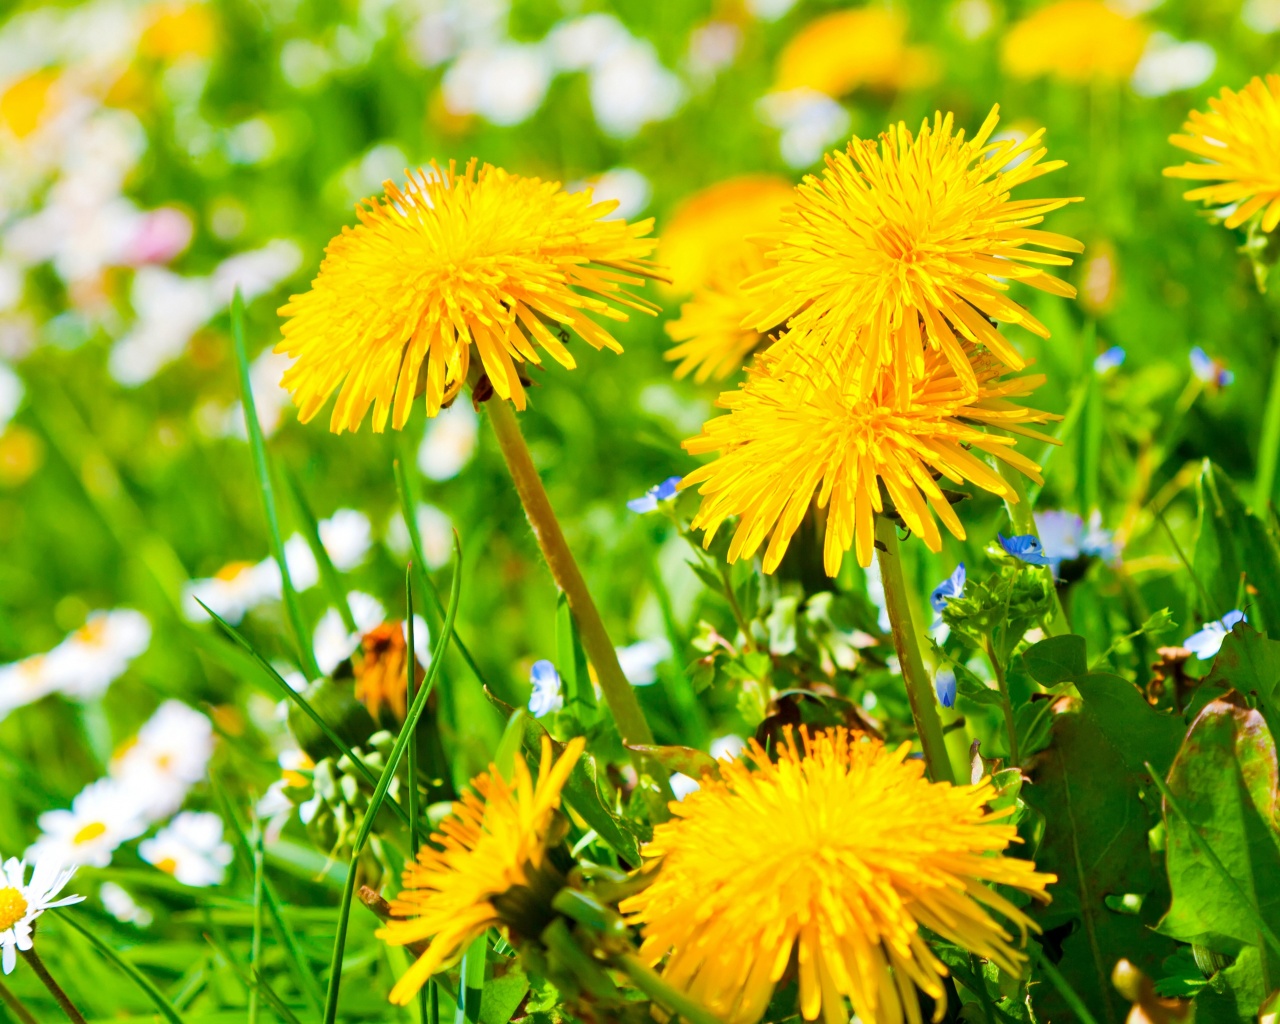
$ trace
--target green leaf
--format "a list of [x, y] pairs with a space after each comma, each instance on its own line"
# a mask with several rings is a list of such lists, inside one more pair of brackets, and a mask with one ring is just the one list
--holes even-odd
[[125, 974], [144, 992], [164, 1018], [172, 1024], [183, 1024], [183, 1019], [180, 1013], [158, 988], [135, 967], [124, 959], [108, 944], [91, 930], [78, 921], [74, 913], [61, 913], [59, 919], [68, 924], [88, 940], [110, 961]]
[[1229, 966], [1215, 973], [1193, 1002], [1196, 1024], [1258, 1024], [1260, 1005], [1268, 993], [1264, 983], [1261, 958], [1257, 949], [1250, 946]]
[[1216, 618], [1235, 607], [1242, 575], [1256, 590], [1254, 616], [1261, 625], [1280, 631], [1280, 544], [1269, 526], [1246, 509], [1231, 481], [1219, 467], [1206, 460], [1198, 482], [1199, 512], [1199, 530], [1194, 553], [1194, 571], [1214, 607], [1203, 609], [1206, 618]]
[[707, 753], [685, 746], [628, 745], [628, 749], [654, 760], [664, 769], [669, 772], [678, 772], [697, 780], [707, 773], [718, 777], [719, 763]]
[[1208, 675], [1201, 685], [1205, 687], [1220, 687], [1224, 689], [1234, 689], [1259, 704], [1273, 734], [1280, 733], [1280, 641], [1271, 640], [1244, 622], [1237, 624], [1226, 637]]
[[[1280, 933], [1280, 839], [1275, 830], [1279, 775], [1275, 744], [1260, 714], [1220, 699], [1209, 703], [1193, 724], [1169, 772], [1165, 812], [1167, 863], [1173, 901], [1159, 928], [1163, 933], [1232, 956], [1246, 946], [1264, 947], [1264, 926]], [[1280, 980], [1280, 961], [1274, 950], [1264, 950], [1263, 973]]]
[[1084, 700], [1083, 713], [1101, 735], [1105, 736], [1122, 756], [1129, 771], [1135, 775], [1145, 775], [1145, 764], [1150, 761], [1162, 774], [1168, 770], [1185, 732], [1185, 727], [1181, 718], [1171, 713], [1159, 711], [1150, 705], [1136, 685], [1119, 676], [1106, 673], [1090, 673], [1075, 680], [1074, 684]]
[[512, 962], [501, 976], [496, 974], [486, 982], [484, 989], [479, 1012], [480, 1024], [507, 1024], [518, 1008], [529, 990], [529, 981], [525, 973], [517, 962]]
[[1088, 672], [1087, 650], [1084, 637], [1072, 634], [1066, 634], [1047, 638], [1029, 647], [1022, 656], [1027, 671], [1034, 680], [1046, 686], [1072, 680]]
[[581, 643], [578, 627], [568, 603], [567, 596], [562, 591], [558, 596], [556, 618], [557, 667], [564, 685], [566, 704], [571, 705], [576, 702], [590, 708], [597, 706], [594, 688], [589, 676], [586, 655]]
[[[1100, 1024], [1123, 1024], [1130, 1008], [1110, 983], [1114, 963], [1125, 957], [1150, 976], [1156, 974], [1163, 959], [1173, 951], [1174, 943], [1148, 929], [1144, 916], [1114, 912], [1106, 905], [1107, 896], [1148, 896], [1161, 888], [1161, 881], [1149, 849], [1147, 833], [1156, 820], [1141, 798], [1138, 781], [1128, 769], [1120, 752], [1077, 707], [1060, 701], [1052, 713], [1052, 743], [1026, 765], [1031, 784], [1021, 787], [1022, 799], [1045, 820], [1044, 837], [1034, 859], [1040, 870], [1057, 874], [1059, 881], [1049, 889], [1054, 901], [1047, 906], [1033, 906], [1028, 912], [1046, 930], [1070, 925], [1055, 967], [1063, 982], [1078, 995]], [[1060, 990], [1041, 969], [1042, 981], [1031, 988], [1033, 1005], [1042, 1020], [1075, 1020]], [[1144, 910], [1159, 900], [1145, 900]]]

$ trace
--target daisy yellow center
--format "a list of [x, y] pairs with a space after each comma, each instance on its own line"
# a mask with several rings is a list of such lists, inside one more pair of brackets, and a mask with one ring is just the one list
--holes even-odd
[[12, 887], [0, 888], [0, 931], [6, 931], [27, 915], [28, 903], [21, 891]]
[[176, 874], [177, 864], [177, 860], [171, 857], [166, 857], [155, 863], [155, 867], [167, 874], [172, 875]]
[[79, 845], [91, 842], [108, 832], [105, 824], [101, 822], [91, 822], [80, 829], [73, 838], [73, 844]]
[[76, 638], [85, 645], [100, 646], [106, 638], [106, 623], [104, 619], [97, 619], [76, 630]]
[[215, 573], [215, 578], [224, 582], [229, 582], [235, 579], [245, 571], [251, 567], [252, 563], [243, 561], [229, 563], [220, 569]]

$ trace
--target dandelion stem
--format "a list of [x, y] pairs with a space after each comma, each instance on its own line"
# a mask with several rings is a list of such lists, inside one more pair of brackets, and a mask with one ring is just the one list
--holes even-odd
[[913, 718], [916, 725], [930, 778], [936, 782], [954, 782], [932, 684], [925, 668], [909, 606], [896, 527], [892, 520], [876, 516], [877, 553], [895, 648], [897, 652]]
[[68, 1018], [75, 1024], [87, 1024], [86, 1020], [51, 974], [36, 951], [32, 949], [19, 952], [52, 995]]
[[558, 587], [564, 592], [580, 629], [583, 646], [597, 673], [602, 691], [612, 713], [624, 743], [630, 745], [652, 745], [653, 736], [633, 689], [623, 673], [613, 645], [579, 568], [569, 548], [534, 464], [513, 409], [508, 402], [494, 397], [485, 403], [496, 437], [544, 559]]
[[16, 1017], [20, 1024], [39, 1024], [19, 999], [8, 987], [0, 982], [0, 999]]

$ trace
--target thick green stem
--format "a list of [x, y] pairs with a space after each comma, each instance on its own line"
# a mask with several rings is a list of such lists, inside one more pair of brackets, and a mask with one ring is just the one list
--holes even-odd
[[497, 439], [545, 561], [557, 585], [565, 594], [578, 625], [584, 650], [595, 668], [603, 694], [625, 743], [631, 745], [652, 745], [653, 736], [633, 689], [621, 669], [616, 652], [578, 566], [569, 548], [536, 469], [510, 403], [494, 397], [485, 403]]
[[923, 662], [919, 644], [919, 637], [912, 621], [895, 524], [886, 518], [876, 516], [877, 554], [892, 633], [912, 713], [918, 732], [930, 778], [936, 782], [954, 782], [932, 684]]
[[32, 949], [19, 952], [52, 995], [68, 1018], [75, 1024], [87, 1024], [84, 1017], [72, 1002], [64, 990], [52, 976], [36, 951]]
[[1010, 756], [1010, 765], [1014, 767], [1019, 766], [1020, 760], [1015, 722], [1003, 666], [996, 655], [991, 640], [987, 639], [986, 652], [994, 673], [1001, 698], [1003, 715], [1008, 737]]
[[[1013, 492], [1015, 500], [1006, 499], [1006, 506], [1015, 535], [1039, 537], [1033, 514], [1034, 509], [1025, 486], [1025, 480], [1019, 471], [998, 460], [993, 460], [997, 470]], [[1041, 570], [1049, 584], [1053, 598], [1053, 606], [1046, 630], [1050, 636], [1064, 635], [1071, 631], [1058, 594], [1052, 567], [1044, 565]]]

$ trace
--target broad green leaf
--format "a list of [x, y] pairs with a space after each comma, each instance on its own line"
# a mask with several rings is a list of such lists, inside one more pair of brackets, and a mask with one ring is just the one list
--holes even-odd
[[653, 759], [664, 769], [669, 772], [677, 772], [698, 780], [705, 774], [718, 775], [719, 767], [717, 761], [707, 753], [685, 746], [628, 745], [628, 749]]
[[1244, 949], [1234, 962], [1214, 975], [1194, 1000], [1195, 1024], [1258, 1024], [1259, 1006], [1268, 993], [1263, 980], [1261, 958], [1256, 948], [1251, 947]]
[[1225, 639], [1202, 686], [1236, 690], [1260, 705], [1264, 716], [1274, 735], [1280, 725], [1280, 642], [1264, 636], [1246, 623], [1238, 623]]
[[1130, 772], [1140, 776], [1145, 775], [1145, 763], [1150, 762], [1161, 774], [1168, 770], [1185, 732], [1185, 727], [1181, 718], [1170, 713], [1159, 711], [1150, 705], [1136, 686], [1122, 677], [1106, 673], [1090, 673], [1075, 680], [1075, 685], [1084, 700], [1083, 713], [1101, 735], [1105, 736], [1122, 757]]
[[[1021, 787], [1022, 800], [1045, 819], [1044, 837], [1034, 859], [1040, 870], [1057, 874], [1059, 881], [1049, 888], [1054, 902], [1028, 911], [1046, 930], [1068, 925], [1073, 929], [1061, 944], [1062, 955], [1055, 968], [1101, 1024], [1123, 1024], [1130, 1007], [1111, 985], [1110, 975], [1118, 959], [1127, 958], [1146, 974], [1156, 976], [1162, 960], [1173, 951], [1174, 943], [1150, 930], [1143, 916], [1112, 911], [1105, 899], [1130, 894], [1146, 897], [1162, 887], [1148, 844], [1148, 831], [1156, 821], [1140, 797], [1138, 781], [1128, 769], [1123, 756], [1078, 707], [1061, 705], [1053, 713], [1051, 745], [1028, 762], [1027, 773], [1032, 784]], [[1058, 989], [1044, 979], [1032, 988], [1033, 1005], [1043, 1021], [1074, 1020]]]
[[486, 981], [479, 1011], [480, 1024], [507, 1024], [520, 1005], [529, 990], [529, 980], [517, 962], [512, 962], [502, 974], [496, 974]]
[[[1238, 954], [1244, 946], [1264, 946], [1257, 915], [1274, 931], [1280, 931], [1280, 838], [1275, 831], [1278, 773], [1275, 744], [1260, 713], [1216, 699], [1196, 718], [1175, 760], [1167, 781], [1181, 814], [1172, 813], [1166, 801], [1165, 814], [1168, 876], [1174, 900], [1159, 926], [1162, 933], [1230, 955]], [[1263, 972], [1280, 978], [1280, 962], [1272, 951], [1264, 950]], [[1227, 871], [1227, 879], [1196, 840], [1198, 836]]]
[[1088, 672], [1086, 644], [1084, 637], [1072, 634], [1066, 634], [1045, 639], [1029, 647], [1022, 656], [1027, 671], [1035, 681], [1047, 686], [1071, 680]]
[[1235, 607], [1242, 577], [1256, 590], [1254, 614], [1260, 625], [1280, 630], [1280, 545], [1270, 527], [1246, 509], [1231, 481], [1219, 467], [1206, 461], [1198, 482], [1199, 509], [1199, 532], [1195, 546], [1193, 570], [1213, 606], [1202, 610], [1207, 618], [1216, 618]]

